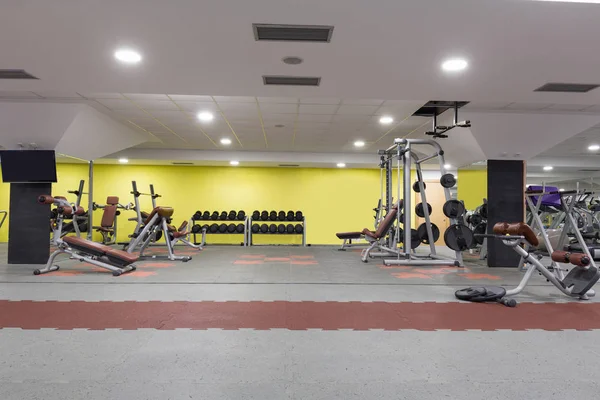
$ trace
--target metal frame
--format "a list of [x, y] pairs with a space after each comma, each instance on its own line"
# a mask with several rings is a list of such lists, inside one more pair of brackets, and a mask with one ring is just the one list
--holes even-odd
[[[244, 232], [240, 233], [239, 232], [215, 233], [207, 232], [205, 228], [202, 231], [202, 238], [200, 243], [196, 242], [196, 237], [197, 233], [193, 233], [194, 237], [194, 241], [197, 245], [204, 246], [208, 244], [206, 237], [207, 234], [224, 235], [224, 234], [229, 235], [243, 235], [243, 247], [249, 246], [249, 227], [248, 222], [250, 218], [249, 216], [246, 216], [243, 221], [244, 227]], [[218, 220], [224, 222], [239, 222], [242, 220], [236, 220], [238, 219], [232, 220], [229, 219], [225, 220]], [[194, 221], [192, 219], [190, 223]]]
[[[462, 252], [455, 250], [455, 257], [451, 258], [437, 254], [431, 227], [431, 222], [428, 207], [423, 207], [430, 251], [428, 255], [419, 255], [410, 249], [411, 237], [412, 216], [411, 167], [414, 162], [417, 175], [422, 203], [427, 204], [424, 184], [422, 178], [421, 164], [437, 157], [442, 175], [447, 173], [445, 166], [444, 152], [441, 147], [436, 141], [428, 139], [412, 139], [396, 138], [393, 145], [385, 151], [390, 159], [396, 158], [398, 161], [397, 165], [398, 173], [398, 199], [403, 199], [404, 221], [400, 219], [401, 214], [399, 209], [395, 233], [399, 234], [399, 225], [403, 222], [404, 232], [403, 250], [397, 252], [397, 259], [384, 259], [384, 265], [413, 265], [417, 266], [438, 265], [446, 265], [463, 266]], [[412, 148], [419, 145], [423, 145], [433, 147], [434, 152], [424, 157], [419, 159]], [[452, 199], [449, 187], [444, 189], [446, 201]], [[403, 175], [402, 193], [399, 182], [401, 171]], [[458, 219], [450, 218], [451, 224], [458, 224]]]
[[[139, 258], [151, 258], [155, 259], [160, 258], [166, 258], [172, 261], [180, 261], [187, 262], [193, 258], [189, 256], [176, 256], [174, 253], [173, 244], [169, 239], [168, 232], [169, 234], [167, 221], [165, 217], [161, 217], [158, 213], [156, 213], [137, 236], [138, 237], [133, 238], [126, 250], [128, 253], [133, 254], [139, 247]], [[162, 230], [163, 237], [164, 237], [168, 252], [167, 256], [159, 255], [145, 255], [144, 253], [148, 246], [153, 241], [158, 230]]]
[[[247, 219], [248, 221], [247, 225], [247, 229], [248, 241], [247, 239], [248, 246], [254, 246], [253, 239], [254, 234], [251, 229], [252, 223], [252, 217], [248, 215]], [[294, 220], [294, 222], [298, 223], [302, 223], [303, 227], [302, 238], [302, 246], [306, 248], [306, 218], [304, 215], [302, 221], [298, 221]], [[283, 234], [275, 233], [277, 234], [265, 233], [256, 233], [262, 235], [279, 235], [288, 236], [301, 235], [297, 233], [291, 233], [293, 234], [287, 233]], [[267, 243], [263, 245], [268, 245]]]

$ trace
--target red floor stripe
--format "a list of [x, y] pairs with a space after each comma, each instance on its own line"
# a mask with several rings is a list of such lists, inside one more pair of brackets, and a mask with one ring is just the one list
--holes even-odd
[[508, 308], [498, 304], [445, 303], [325, 302], [158, 302], [84, 302], [80, 301], [64, 302], [0, 301], [0, 327], [29, 329], [52, 328], [67, 330], [78, 328], [98, 330], [113, 328], [127, 329], [150, 328], [165, 330], [180, 328], [202, 329], [213, 328], [231, 329], [250, 328], [262, 330], [274, 328], [297, 330], [316, 328], [327, 330], [347, 329], [360, 330], [377, 329], [392, 330], [411, 329], [427, 331], [441, 329], [459, 330], [474, 329], [486, 330], [505, 329], [515, 330], [536, 329], [553, 330], [572, 329], [581, 330], [600, 329], [600, 303], [546, 303], [542, 304], [524, 303], [515, 308]]

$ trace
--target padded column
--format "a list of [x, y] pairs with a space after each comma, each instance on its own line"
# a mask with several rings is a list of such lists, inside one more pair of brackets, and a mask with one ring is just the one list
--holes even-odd
[[10, 190], [8, 264], [45, 264], [49, 257], [50, 230], [49, 226], [50, 214], [50, 205], [42, 205], [37, 203], [38, 195], [51, 193], [51, 183], [12, 183]]
[[[487, 196], [488, 216], [487, 228], [489, 234], [493, 234], [492, 229], [497, 222], [507, 222], [511, 223], [524, 221], [525, 202], [524, 195], [524, 187], [525, 165], [524, 161], [502, 160], [488, 160], [487, 166], [488, 184]], [[501, 240], [493, 239], [487, 239], [488, 253], [487, 258], [489, 267], [518, 267], [520, 257], [514, 250], [504, 245]]]

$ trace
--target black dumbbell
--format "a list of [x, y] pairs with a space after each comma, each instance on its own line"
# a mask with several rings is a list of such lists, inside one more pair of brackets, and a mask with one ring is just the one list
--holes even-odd
[[236, 224], [232, 223], [227, 226], [227, 232], [232, 233], [236, 232]]
[[293, 234], [295, 232], [294, 227], [294, 225], [292, 224], [288, 224], [286, 227], [286, 232], [289, 234]]
[[195, 220], [201, 220], [202, 218], [202, 212], [200, 211], [196, 211], [193, 216], [192, 219]]
[[233, 210], [229, 212], [228, 217], [229, 220], [236, 220], [237, 216], [237, 212]]
[[277, 229], [278, 233], [282, 234], [286, 233], [286, 228], [285, 224], [279, 224], [277, 227]]
[[302, 211], [296, 211], [295, 216], [295, 220], [298, 221], [302, 221], [303, 219], [303, 215]]
[[197, 234], [201, 232], [202, 228], [199, 224], [194, 224], [191, 230], [191, 232]]
[[252, 219], [255, 220], [259, 220], [260, 218], [260, 212], [258, 210], [254, 210], [256, 211], [253, 211], [252, 215]]
[[273, 234], [273, 233], [277, 233], [277, 225], [275, 224], [270, 224], [269, 228], [269, 232]]
[[264, 221], [268, 220], [269, 218], [269, 213], [265, 210], [266, 211], [262, 211], [260, 215], [260, 219]]
[[218, 220], [219, 218], [219, 212], [217, 211], [215, 211], [211, 214], [210, 219], [211, 220]]
[[286, 217], [286, 215], [285, 211], [279, 211], [278, 214], [278, 220], [281, 221], [285, 221]]
[[243, 233], [244, 231], [244, 224], [240, 223], [238, 224], [237, 224], [236, 228], [236, 232], [239, 233]]
[[303, 225], [301, 224], [296, 224], [294, 229], [295, 231], [295, 233], [299, 234], [303, 233]]
[[273, 221], [277, 220], [277, 212], [273, 210], [269, 214], [269, 220]]
[[221, 225], [220, 223], [218, 230], [219, 228], [219, 233], [226, 233], [228, 229], [228, 228], [227, 224], [223, 223]]
[[217, 233], [219, 229], [219, 225], [215, 223], [214, 223], [210, 225], [210, 233]]
[[269, 230], [269, 226], [266, 224], [261, 224], [260, 229], [261, 233], [267, 233]]
[[286, 216], [286, 220], [291, 221], [292, 221], [296, 218], [295, 217], [294, 211], [290, 211], [292, 210], [288, 211]]
[[209, 220], [210, 218], [210, 212], [208, 211], [204, 211], [203, 215], [202, 213], [202, 218], [200, 219], [205, 220]]
[[240, 220], [244, 220], [246, 216], [245, 213], [245, 211], [241, 210], [239, 211], [238, 211], [237, 215], [237, 219]]
[[260, 227], [259, 224], [252, 224], [252, 225], [251, 229], [252, 233], [258, 233], [260, 231]]
[[226, 211], [222, 211], [219, 217], [219, 220], [227, 220], [228, 214]]
[[209, 232], [210, 228], [211, 227], [207, 224], [203, 224], [205, 225], [202, 225], [202, 230], [206, 232]]

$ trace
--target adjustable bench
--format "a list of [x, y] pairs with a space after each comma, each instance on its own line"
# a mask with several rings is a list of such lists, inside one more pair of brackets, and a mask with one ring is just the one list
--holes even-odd
[[460, 290], [455, 293], [458, 299], [477, 302], [492, 301], [500, 302], [508, 306], [514, 307], [517, 302], [513, 299], [506, 299], [506, 297], [518, 294], [524, 289], [534, 272], [538, 272], [563, 293], [568, 296], [585, 300], [595, 295], [592, 288], [600, 278], [600, 272], [593, 260], [588, 254], [580, 254], [561, 251], [554, 251], [551, 255], [552, 260], [557, 263], [569, 263], [573, 266], [565, 277], [564, 270], [560, 266], [548, 268], [541, 263], [539, 259], [520, 246], [524, 245], [535, 247], [539, 246], [539, 241], [535, 233], [530, 226], [524, 223], [509, 223], [501, 222], [493, 226], [493, 235], [484, 234], [476, 236], [500, 239], [506, 246], [510, 247], [522, 257], [523, 264], [527, 265], [525, 274], [518, 286], [510, 290], [500, 287], [473, 287]]
[[118, 276], [136, 269], [134, 262], [138, 260], [137, 256], [128, 253], [124, 251], [114, 249], [108, 246], [84, 239], [76, 237], [71, 237], [67, 236], [60, 240], [58, 244], [58, 249], [52, 253], [46, 265], [43, 269], [38, 269], [34, 270], [34, 275], [38, 275], [53, 271], [59, 270], [59, 265], [53, 265], [55, 259], [58, 255], [63, 253], [70, 254], [70, 259], [74, 259], [94, 265], [111, 271], [114, 276]]

